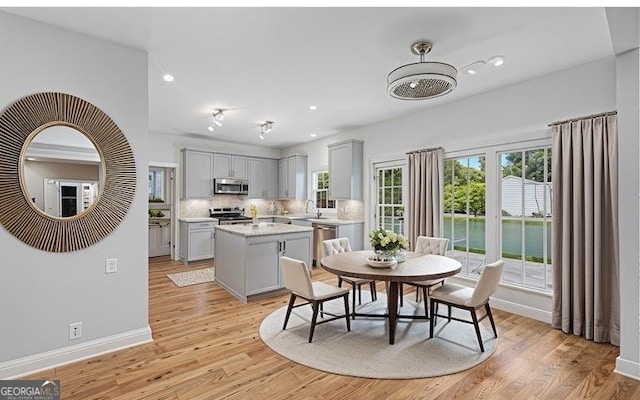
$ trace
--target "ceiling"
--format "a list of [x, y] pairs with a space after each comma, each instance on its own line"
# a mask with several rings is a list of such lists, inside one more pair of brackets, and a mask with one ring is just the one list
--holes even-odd
[[[311, 141], [346, 130], [364, 126], [581, 64], [613, 54], [604, 8], [410, 8], [279, 8], [6, 8], [2, 10], [64, 28], [147, 51], [149, 55], [149, 129], [156, 132], [282, 148]], [[410, 50], [410, 44], [419, 39], [429, 39], [434, 47], [425, 60], [450, 63], [459, 70], [473, 62], [501, 55], [507, 60], [502, 67], [486, 67], [474, 76], [458, 75], [458, 86], [452, 93], [433, 100], [405, 101], [390, 98], [386, 92], [386, 75], [400, 65], [420, 61]], [[224, 125], [212, 133], [207, 130], [214, 109], [224, 109]], [[276, 122], [264, 141], [258, 138], [260, 127], [266, 120]], [[172, 74], [176, 81], [168, 83], [161, 79], [166, 72]], [[317, 105], [318, 111], [310, 111], [309, 105]]]

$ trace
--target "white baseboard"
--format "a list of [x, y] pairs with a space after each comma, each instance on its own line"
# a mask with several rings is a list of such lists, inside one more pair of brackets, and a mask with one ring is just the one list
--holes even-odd
[[619, 355], [616, 359], [616, 367], [614, 372], [633, 379], [640, 380], [640, 365], [639, 363], [622, 359], [621, 359]]
[[151, 329], [148, 325], [147, 327], [79, 344], [41, 353], [2, 363], [0, 363], [0, 379], [14, 379], [66, 364], [127, 348], [151, 342], [153, 341]]
[[492, 308], [495, 308], [504, 311], [523, 316], [543, 322], [549, 323], [550, 325], [552, 319], [551, 312], [548, 311], [530, 307], [520, 304], [503, 300], [493, 297], [492, 296], [490, 303]]

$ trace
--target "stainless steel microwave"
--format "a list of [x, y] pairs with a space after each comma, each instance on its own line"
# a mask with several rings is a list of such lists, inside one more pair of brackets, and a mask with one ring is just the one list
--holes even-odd
[[214, 194], [229, 194], [248, 195], [248, 180], [239, 179], [219, 178], [214, 178]]

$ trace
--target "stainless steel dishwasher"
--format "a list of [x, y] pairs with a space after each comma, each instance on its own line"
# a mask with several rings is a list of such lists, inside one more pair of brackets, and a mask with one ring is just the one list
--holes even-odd
[[317, 223], [313, 223], [312, 226], [314, 229], [313, 234], [313, 245], [314, 249], [313, 266], [320, 266], [320, 261], [323, 256], [323, 240], [335, 239], [337, 236], [337, 227], [334, 225], [321, 224]]

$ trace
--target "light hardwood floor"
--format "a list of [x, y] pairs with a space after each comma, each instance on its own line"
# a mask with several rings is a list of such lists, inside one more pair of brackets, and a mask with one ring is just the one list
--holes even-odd
[[[149, 259], [149, 313], [154, 342], [46, 371], [28, 377], [34, 379], [57, 379], [61, 380], [62, 400], [109, 399], [131, 400], [152, 399], [290, 399], [498, 399], [640, 399], [640, 382], [612, 373], [619, 348], [610, 345], [598, 344], [552, 329], [547, 324], [497, 310], [495, 314], [499, 337], [498, 349], [487, 362], [462, 373], [436, 378], [392, 381], [356, 378], [329, 374], [294, 363], [276, 354], [259, 339], [258, 328], [261, 320], [274, 310], [286, 304], [287, 296], [283, 295], [246, 304], [241, 303], [215, 284], [204, 284], [181, 288], [175, 287], [165, 274], [185, 271], [184, 266], [165, 257]], [[314, 279], [336, 283], [335, 276], [314, 268]], [[201, 262], [189, 267], [195, 269], [210, 266], [212, 262]]]

